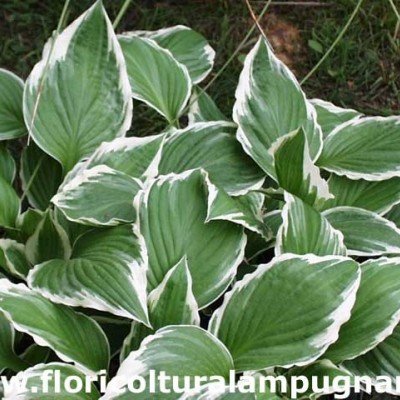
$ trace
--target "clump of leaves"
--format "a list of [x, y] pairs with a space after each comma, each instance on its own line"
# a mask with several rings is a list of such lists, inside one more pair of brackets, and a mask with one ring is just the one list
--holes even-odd
[[[0, 223], [4, 233], [0, 243], [0, 264], [4, 275], [0, 281], [0, 367], [11, 375], [18, 372], [33, 386], [44, 369], [60, 369], [63, 380], [72, 375], [97, 374], [106, 369], [111, 383], [102, 399], [131, 398], [122, 378], [161, 370], [170, 375], [229, 376], [229, 371], [290, 374], [317, 375], [358, 374], [372, 377], [400, 375], [400, 253], [399, 207], [400, 199], [400, 117], [366, 117], [354, 110], [340, 108], [319, 99], [308, 100], [290, 70], [276, 58], [267, 40], [261, 36], [246, 58], [238, 86], [232, 121], [224, 115], [199, 85], [212, 70], [215, 52], [201, 35], [182, 25], [153, 32], [135, 31], [116, 35], [100, 1], [46, 44], [42, 58], [25, 83], [8, 71], [0, 70]], [[145, 103], [165, 118], [165, 130], [148, 137], [125, 136], [131, 127], [132, 98]], [[9, 150], [8, 141], [27, 143], [19, 159], [20, 181], [16, 181], [16, 162]], [[140, 398], [177, 399], [187, 394], [143, 393]], [[75, 399], [98, 399], [101, 395], [94, 386], [91, 394], [74, 394]], [[205, 386], [195, 398], [213, 398]], [[40, 398], [41, 393], [19, 393], [27, 399]], [[116, 379], [124, 394], [114, 394]], [[4, 398], [14, 398], [19, 394], [5, 392]], [[66, 392], [51, 397], [66, 398]]]

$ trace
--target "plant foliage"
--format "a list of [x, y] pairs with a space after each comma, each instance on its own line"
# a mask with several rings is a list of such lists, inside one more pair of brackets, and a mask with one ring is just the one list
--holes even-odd
[[[203, 37], [184, 25], [151, 32], [133, 31], [116, 35], [100, 0], [62, 32], [50, 38], [26, 82], [7, 71], [0, 70], [0, 246], [0, 369], [28, 378], [28, 386], [34, 386], [44, 369], [58, 369], [63, 380], [72, 375], [97, 374], [106, 369], [110, 383], [102, 399], [130, 399], [124, 378], [140, 374], [147, 378], [150, 370], [163, 371], [172, 375], [229, 376], [229, 372], [294, 374], [300, 369], [319, 374], [390, 375], [394, 381], [399, 372], [400, 334], [400, 231], [396, 208], [400, 202], [400, 117], [366, 117], [319, 99], [308, 99], [291, 71], [277, 58], [266, 38], [261, 36], [245, 59], [231, 119], [225, 117], [200, 85], [212, 70], [215, 53]], [[135, 137], [133, 99], [144, 103], [165, 117], [165, 130], [148, 137]], [[156, 394], [134, 397], [162, 399], [194, 398], [187, 394]], [[41, 394], [5, 393], [3, 398], [40, 398]], [[19, 160], [9, 151], [17, 139], [24, 147]], [[75, 399], [97, 399], [101, 396], [94, 386], [91, 394], [77, 393]], [[113, 392], [117, 380], [123, 394]], [[52, 395], [51, 399], [66, 398], [63, 393]], [[227, 392], [223, 399], [237, 398]], [[247, 398], [261, 399], [256, 393]], [[25, 356], [35, 350], [36, 357]]]

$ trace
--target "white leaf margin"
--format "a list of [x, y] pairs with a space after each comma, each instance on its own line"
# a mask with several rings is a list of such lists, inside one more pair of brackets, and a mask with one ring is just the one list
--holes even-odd
[[[213, 206], [218, 196], [219, 189], [212, 183], [207, 175], [205, 178], [206, 185], [208, 190], [207, 209], [206, 223], [217, 220], [230, 221], [236, 224], [239, 224], [251, 231], [259, 234], [264, 237], [264, 232], [261, 231], [257, 226], [249, 224], [246, 220], [245, 214], [239, 210], [237, 213], [226, 214], [222, 216], [210, 217], [211, 215]], [[257, 206], [260, 211], [263, 204], [264, 204], [265, 196], [261, 193], [254, 193], [257, 194]], [[255, 219], [257, 219], [260, 224], [264, 224], [261, 214], [257, 215], [254, 214]], [[263, 179], [260, 187], [255, 187], [245, 192], [244, 195], [248, 193], [252, 190], [256, 190], [262, 187]], [[234, 201], [235, 196], [227, 194], [228, 196], [232, 196]]]
[[[235, 284], [231, 291], [225, 294], [222, 305], [214, 312], [209, 323], [208, 331], [218, 338], [218, 333], [220, 326], [222, 317], [230, 300], [235, 293], [243, 290], [248, 284], [256, 282], [266, 272], [280, 262], [292, 259], [299, 259], [307, 261], [311, 265], [323, 261], [335, 260], [336, 261], [353, 261], [351, 258], [343, 256], [318, 256], [313, 254], [297, 255], [290, 253], [286, 253], [272, 259], [268, 264], [260, 264], [256, 270], [252, 273], [247, 274], [243, 279]], [[351, 318], [351, 312], [356, 300], [356, 294], [360, 285], [361, 275], [360, 267], [358, 270], [358, 275], [352, 286], [344, 293], [342, 297], [344, 301], [341, 304], [330, 316], [331, 325], [313, 341], [313, 345], [318, 346], [320, 341], [325, 344], [315, 356], [304, 358], [292, 363], [281, 365], [276, 365], [276, 367], [289, 368], [296, 366], [304, 366], [318, 359], [327, 350], [330, 345], [338, 340], [340, 327]], [[236, 371], [240, 373], [245, 371]]]
[[[150, 181], [148, 185], [138, 192], [133, 201], [135, 210], [136, 210], [137, 220], [135, 224], [140, 233], [140, 210], [142, 206], [147, 208], [148, 206], [150, 192], [153, 186], [160, 186], [166, 182], [176, 182], [183, 181], [198, 171], [203, 175], [203, 179], [207, 189], [207, 180], [209, 180], [207, 171], [200, 168], [185, 171], [179, 174], [173, 173], [159, 176], [157, 179]], [[226, 273], [226, 277], [227, 283], [223, 292], [230, 286], [236, 274], [237, 269], [243, 260], [245, 255], [245, 250], [247, 242], [247, 237], [245, 233], [243, 233], [241, 241], [239, 245], [240, 250], [236, 259], [232, 263], [230, 268]], [[205, 194], [206, 214], [208, 210], [208, 198], [210, 194]], [[206, 308], [216, 300], [216, 298], [200, 308], [199, 311]]]
[[[176, 118], [182, 115], [190, 98], [192, 89], [192, 81], [190, 77], [189, 72], [186, 66], [178, 61], [169, 50], [162, 47], [154, 40], [146, 37], [143, 37], [132, 32], [120, 34], [116, 37], [123, 39], [128, 39], [133, 37], [143, 41], [144, 42], [154, 49], [162, 53], [175, 62], [178, 68], [183, 72], [188, 89], [184, 99], [180, 108], [178, 111]], [[150, 107], [154, 109], [159, 113], [166, 118], [165, 113], [151, 102], [138, 93], [133, 91], [129, 82], [129, 86], [130, 92], [132, 97], [144, 103]]]
[[111, 400], [117, 398], [118, 394], [120, 394], [120, 390], [129, 382], [130, 377], [144, 375], [148, 370], [146, 363], [137, 360], [141, 355], [145, 353], [149, 344], [155, 339], [162, 339], [164, 335], [175, 329], [173, 328], [189, 327], [201, 331], [225, 351], [233, 366], [233, 359], [229, 351], [222, 341], [208, 331], [198, 326], [190, 325], [172, 325], [158, 330], [155, 334], [147, 336], [142, 342], [139, 349], [131, 352], [127, 358], [122, 362], [115, 377], [111, 379], [107, 386], [106, 393], [99, 400]]
[[[236, 101], [233, 110], [233, 120], [237, 125], [238, 129], [236, 135], [238, 140], [242, 145], [244, 150], [249, 156], [253, 158], [251, 154], [252, 146], [246, 135], [240, 126], [240, 118], [246, 115], [246, 111], [244, 105], [252, 96], [250, 83], [253, 78], [252, 73], [252, 65], [255, 57], [264, 38], [261, 35], [256, 44], [247, 55], [244, 62], [244, 66], [239, 78], [239, 82], [235, 94]], [[284, 70], [288, 77], [298, 89], [301, 94], [306, 104], [307, 116], [313, 120], [320, 145], [315, 157], [311, 159], [314, 163], [319, 157], [323, 148], [323, 137], [322, 130], [317, 121], [317, 114], [315, 108], [307, 99], [296, 78], [289, 68], [278, 59], [270, 48], [270, 44], [266, 41], [266, 45], [269, 50], [269, 55], [277, 66], [280, 69]], [[280, 138], [277, 139], [268, 150], [269, 153], [274, 152], [274, 147], [277, 140], [279, 145]]]
[[193, 321], [193, 325], [200, 326], [200, 321], [199, 310], [197, 302], [193, 294], [192, 287], [192, 279], [190, 271], [188, 267], [187, 257], [185, 255], [174, 267], [170, 269], [164, 277], [161, 283], [154, 289], [149, 293], [148, 299], [149, 309], [155, 309], [158, 303], [161, 296], [162, 295], [169, 280], [179, 266], [182, 261], [184, 264], [185, 273], [188, 279], [187, 282], [187, 289], [185, 299], [185, 304], [189, 307], [191, 314], [191, 320]]
[[[275, 210], [267, 214], [270, 215], [281, 211], [282, 224], [280, 226], [277, 233], [275, 247], [275, 255], [278, 256], [284, 254], [282, 250], [283, 248], [283, 237], [287, 234], [289, 221], [289, 211], [292, 205], [295, 201], [295, 197], [286, 191], [284, 194], [285, 199], [285, 203], [282, 210]], [[344, 237], [343, 233], [339, 230], [334, 228], [324, 216], [323, 213], [320, 213], [322, 220], [323, 218], [330, 227], [331, 225], [332, 233], [338, 238], [339, 244], [342, 248], [346, 249], [344, 242]], [[346, 254], [352, 253], [347, 250]], [[313, 210], [317, 213], [319, 211]]]
[[105, 154], [115, 152], [124, 151], [122, 150], [130, 151], [137, 147], [143, 146], [161, 138], [163, 139], [161, 143], [160, 147], [155, 156], [144, 173], [140, 176], [146, 180], [154, 179], [159, 173], [158, 169], [162, 154], [163, 149], [166, 139], [166, 135], [164, 134], [142, 137], [127, 137], [117, 138], [109, 142], [103, 142], [95, 151], [90, 158], [86, 161], [85, 165], [90, 166], [90, 163]]
[[[313, 162], [310, 155], [308, 141], [307, 136], [303, 132], [305, 143], [304, 141], [303, 164], [303, 181], [309, 182], [310, 193], [315, 189], [316, 197], [316, 201], [320, 200], [325, 201], [334, 198], [334, 195], [330, 193], [329, 188], [328, 182], [321, 177], [320, 170]], [[273, 156], [278, 149], [285, 144], [286, 140], [289, 140], [300, 133], [296, 130], [283, 136], [275, 142], [276, 146], [270, 149]]]
[[[139, 30], [124, 32], [123, 35], [136, 35], [154, 39], [159, 37], [166, 36], [177, 31], [192, 31], [197, 33], [202, 36], [199, 32], [193, 31], [190, 27], [180, 24], [174, 26], [160, 29], [153, 31]], [[204, 40], [208, 43], [203, 48], [203, 53], [206, 57], [208, 62], [210, 63], [210, 67], [201, 75], [197, 79], [192, 81], [193, 84], [198, 84], [206, 78], [213, 68], [216, 54], [215, 50], [211, 46], [205, 38]]]
[[[43, 49], [42, 58], [34, 67], [24, 86], [23, 100], [23, 112], [25, 119], [25, 123], [30, 136], [35, 137], [32, 121], [28, 121], [26, 116], [29, 115], [25, 99], [28, 95], [28, 91], [32, 88], [38, 90], [42, 80], [42, 75], [46, 72], [47, 68], [51, 68], [58, 62], [64, 60], [71, 44], [73, 38], [80, 25], [88, 18], [95, 8], [99, 6], [98, 1], [85, 12], [68, 26], [54, 39], [49, 39], [46, 43]], [[133, 113], [133, 104], [131, 100], [132, 94], [125, 59], [121, 48], [119, 44], [112, 25], [102, 4], [100, 5], [107, 25], [108, 39], [108, 52], [114, 52], [119, 70], [119, 87], [126, 101], [125, 108], [125, 117], [120, 129], [116, 136], [119, 137], [124, 136], [130, 127]], [[36, 140], [35, 142], [40, 148], [47, 153], [39, 144]], [[41, 99], [37, 97], [36, 102]]]
[[[238, 127], [234, 122], [220, 120], [222, 121], [209, 121], [195, 122], [182, 129], [175, 129], [170, 132], [166, 133], [165, 145], [168, 146], [168, 141], [188, 132], [192, 132], [194, 134], [207, 128], [214, 129], [221, 127], [221, 128], [234, 129]], [[238, 196], [245, 195], [250, 192], [256, 190], [261, 189], [266, 179], [264, 175], [259, 181], [254, 183], [253, 185], [241, 190], [236, 190], [232, 192], [227, 192], [228, 195], [233, 197]], [[211, 182], [207, 172], [203, 167], [198, 167], [191, 170], [199, 169], [203, 170], [206, 175], [207, 173], [207, 182]], [[259, 165], [255, 162], [251, 156], [249, 156], [252, 162], [257, 166]], [[169, 175], [174, 173], [169, 173]]]
[[28, 287], [34, 292], [38, 293], [42, 296], [55, 303], [73, 307], [78, 307], [89, 308], [106, 312], [126, 318], [134, 320], [149, 326], [148, 320], [147, 299], [147, 284], [148, 254], [144, 239], [140, 232], [139, 222], [132, 225], [133, 234], [137, 237], [139, 248], [141, 263], [133, 259], [128, 265], [131, 275], [127, 277], [132, 285], [135, 289], [141, 306], [147, 317], [147, 321], [138, 320], [135, 316], [121, 308], [114, 307], [105, 301], [99, 298], [97, 295], [86, 290], [81, 290], [79, 297], [67, 297], [53, 293], [43, 288], [38, 288], [33, 285], [33, 280], [36, 274], [45, 266], [47, 262], [39, 264], [29, 271], [27, 278]]
[[16, 276], [23, 280], [26, 280], [26, 276], [25, 276], [16, 270], [13, 263], [12, 263], [7, 255], [7, 250], [13, 246], [18, 249], [21, 253], [25, 254], [26, 249], [25, 245], [22, 244], [10, 239], [4, 238], [0, 238], [0, 251], [3, 251], [5, 260], [10, 272], [14, 274]]
[[[395, 177], [400, 177], [400, 166], [394, 171], [390, 171], [382, 173], [355, 172], [345, 169], [334, 168], [327, 166], [322, 165], [321, 168], [340, 176], [344, 176], [350, 179], [355, 180], [363, 179], [367, 181], [381, 181], [389, 179]], [[329, 134], [325, 140], [326, 141], [332, 140], [332, 138], [340, 134], [341, 130], [350, 126], [358, 126], [368, 122], [374, 121], [383, 122], [390, 120], [391, 121], [395, 121], [396, 125], [400, 125], [400, 116], [393, 116], [387, 117], [376, 116], [372, 117], [355, 118], [350, 120], [339, 125]]]
[[89, 217], [84, 217], [74, 218], [68, 215], [67, 214], [64, 209], [63, 202], [67, 199], [69, 191], [72, 191], [77, 189], [86, 183], [95, 183], [91, 180], [104, 174], [111, 175], [115, 175], [120, 174], [130, 178], [133, 182], [137, 183], [140, 188], [144, 187], [142, 183], [138, 178], [132, 178], [125, 174], [109, 167], [105, 165], [101, 164], [88, 169], [84, 169], [81, 171], [64, 185], [59, 189], [61, 190], [50, 200], [64, 215], [70, 221], [78, 223], [85, 223], [91, 225], [115, 226], [123, 222], [128, 223], [131, 221], [122, 220], [118, 218], [112, 217], [109, 221], [105, 223], [95, 218]]
[[[53, 345], [52, 345], [42, 337], [36, 334], [32, 334], [31, 330], [23, 325], [18, 324], [13, 321], [11, 314], [6, 311], [2, 309], [1, 310], [4, 314], [17, 331], [24, 333], [32, 337], [36, 344], [42, 347], [48, 347], [53, 350], [58, 357], [63, 361], [67, 363], [73, 363], [80, 371], [89, 376], [93, 377], [98, 375], [102, 371], [93, 371], [89, 369], [83, 365], [75, 361], [70, 358], [65, 354], [55, 349]], [[16, 288], [22, 292], [29, 293], [30, 291], [25, 285], [21, 284], [13, 284], [6, 279], [0, 279], [0, 291], [8, 292], [11, 288]], [[91, 319], [97, 326], [99, 331], [103, 336], [108, 345], [108, 339], [106, 335], [99, 325], [95, 320]], [[89, 319], [85, 314], [76, 311], [76, 314], [84, 316]]]
[[[374, 348], [392, 334], [396, 327], [400, 322], [400, 309], [395, 313], [394, 313], [390, 319], [390, 323], [387, 328], [386, 328], [377, 335], [375, 337], [373, 343], [369, 346], [363, 351], [352, 357], [346, 359], [345, 361], [352, 360], [356, 358], [365, 354]], [[374, 264], [379, 263], [379, 265], [384, 265], [391, 264], [395, 263], [400, 264], [400, 257], [386, 258], [388, 257], [382, 257], [378, 259], [372, 259], [365, 262], [361, 265], [361, 272], [362, 270], [362, 266], [369, 263]], [[362, 280], [362, 273], [361, 278]]]
[[[395, 223], [374, 212], [357, 207], [347, 206], [340, 206], [338, 207], [334, 207], [324, 211], [321, 214], [325, 217], [330, 214], [342, 211], [347, 212], [355, 210], [359, 213], [371, 216], [377, 221], [388, 227], [396, 232], [399, 236], [400, 241], [400, 230]], [[362, 256], [366, 257], [377, 256], [381, 256], [383, 252], [365, 252], [356, 250], [352, 250], [347, 247], [347, 254], [350, 256]], [[385, 245], [387, 249], [385, 253], [399, 254], [399, 248], [392, 248]]]

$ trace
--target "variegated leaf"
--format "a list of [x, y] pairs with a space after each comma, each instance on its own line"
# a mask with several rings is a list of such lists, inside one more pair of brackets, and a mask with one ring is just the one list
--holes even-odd
[[215, 52], [202, 35], [186, 26], [182, 25], [178, 25], [154, 31], [140, 31], [132, 32], [142, 36], [147, 37], [152, 39], [162, 47], [170, 51], [176, 60], [185, 65], [194, 84], [198, 83], [205, 79], [210, 72], [214, 64]]
[[287, 135], [282, 137], [281, 141], [275, 151], [274, 154], [275, 167], [277, 180], [280, 187], [301, 199], [305, 202], [311, 205], [318, 205], [333, 197], [329, 190], [327, 182], [321, 178], [319, 169], [313, 163], [310, 156], [307, 139], [302, 128]]
[[70, 221], [89, 225], [100, 226], [110, 226], [117, 225], [124, 222], [132, 222], [137, 218], [133, 206], [133, 200], [138, 191], [142, 188], [142, 182], [129, 176], [122, 172], [115, 170], [104, 165], [97, 166], [84, 170], [62, 187], [62, 189], [52, 198], [52, 202], [59, 208]]
[[191, 91], [191, 80], [187, 68], [173, 57], [171, 52], [158, 45], [154, 40], [139, 36], [133, 33], [120, 35], [118, 39], [125, 57], [133, 97], [138, 100], [142, 101], [164, 116], [171, 125], [180, 117], [186, 104], [190, 97]]
[[[122, 363], [115, 377], [110, 381], [105, 394], [100, 400], [109, 400], [113, 399], [126, 400], [133, 398], [127, 389], [127, 384], [130, 378], [139, 375], [148, 380], [150, 369], [157, 373], [163, 370], [167, 375], [180, 377], [179, 382], [183, 383], [183, 376], [191, 377], [193, 386], [193, 376], [221, 376], [227, 378], [233, 366], [232, 358], [225, 346], [215, 337], [203, 329], [195, 326], [170, 326], [157, 331], [155, 335], [149, 336], [142, 344], [139, 350], [132, 352]], [[171, 400], [179, 398], [183, 394], [161, 392], [158, 384], [156, 384], [155, 391], [150, 394], [148, 385], [144, 392], [135, 394], [135, 399], [142, 400], [148, 400], [150, 397], [155, 400]], [[171, 381], [166, 387], [171, 388]]]
[[400, 116], [392, 116], [390, 117], [369, 117], [352, 120], [337, 127], [328, 137], [324, 143], [324, 149], [318, 161], [318, 165], [327, 170], [342, 176], [343, 175], [351, 179], [363, 179], [373, 181], [380, 181], [392, 178], [400, 175], [400, 165], [398, 159], [398, 153], [400, 150]]
[[214, 122], [198, 123], [181, 130], [176, 131], [170, 135], [165, 143], [159, 169], [160, 174], [179, 173], [192, 169], [201, 168], [207, 171], [213, 184], [222, 188], [230, 194], [236, 195], [243, 194], [252, 189], [260, 188], [264, 180], [265, 175], [251, 159], [244, 152], [234, 135], [231, 124], [223, 121]]
[[108, 312], [123, 317], [137, 320], [149, 325], [146, 302], [146, 256], [141, 237], [133, 232], [131, 225], [122, 225], [118, 227], [99, 230], [92, 230], [79, 237], [74, 246], [71, 257], [67, 260], [54, 259], [36, 266], [30, 273], [28, 277], [28, 285], [44, 296], [55, 302], [77, 307], [86, 307]]
[[341, 124], [360, 117], [362, 114], [355, 110], [346, 108], [339, 107], [327, 101], [319, 99], [311, 99], [310, 101], [313, 105], [317, 113], [317, 121], [321, 128], [325, 139], [335, 128]]
[[260, 166], [270, 177], [275, 177], [273, 154], [274, 149], [280, 142], [281, 137], [302, 127], [306, 135], [312, 161], [316, 159], [321, 152], [322, 138], [321, 130], [316, 121], [316, 113], [314, 107], [307, 100], [292, 72], [275, 56], [269, 44], [265, 38], [261, 37], [246, 58], [236, 92], [236, 102], [234, 108], [233, 117], [238, 126], [237, 136], [244, 149]]
[[275, 252], [278, 255], [285, 253], [304, 254], [312, 253], [320, 256], [329, 255], [346, 255], [347, 251], [344, 242], [343, 234], [339, 231], [333, 228], [326, 218], [306, 203], [296, 197], [286, 193], [285, 195], [286, 203], [282, 211], [282, 215], [283, 223], [280, 227], [277, 236]]
[[350, 320], [343, 325], [339, 332], [339, 340], [332, 345], [324, 356], [325, 357], [337, 363], [345, 360], [352, 359], [371, 350], [378, 344], [387, 338], [393, 331], [400, 321], [400, 258], [380, 258], [380, 259], [366, 261], [361, 266], [361, 281], [356, 300]]
[[24, 94], [24, 117], [31, 136], [40, 147], [63, 165], [64, 172], [68, 172], [78, 161], [92, 153], [101, 142], [125, 135], [131, 124], [132, 107], [131, 92], [124, 58], [110, 22], [101, 1], [97, 1], [94, 5], [70, 25], [58, 36], [46, 44], [42, 60], [35, 66], [26, 83]]
[[171, 174], [157, 179], [142, 192], [140, 192], [135, 201], [140, 221], [140, 229], [145, 239], [149, 256], [149, 269], [148, 274], [149, 288], [153, 289], [160, 284], [169, 270], [176, 265], [179, 260], [186, 255], [189, 268], [193, 281], [193, 291], [200, 308], [204, 308], [220, 296], [232, 280], [238, 265], [242, 261], [246, 239], [242, 227], [227, 221], [211, 221], [206, 223], [207, 214], [208, 188], [206, 181], [207, 174], [200, 170], [193, 170], [178, 174]]
[[343, 206], [330, 209], [324, 212], [323, 215], [333, 227], [343, 233], [344, 239], [344, 243], [348, 250], [348, 255], [365, 256], [376, 256], [388, 254], [400, 254], [400, 231], [394, 223], [375, 213], [360, 208]]
[[18, 331], [29, 334], [37, 344], [52, 348], [61, 360], [68, 362], [72, 361], [83, 370], [95, 373], [108, 368], [109, 356], [109, 346], [105, 334], [98, 325], [90, 318], [82, 314], [75, 312], [68, 307], [55, 304], [29, 289], [21, 284], [13, 284], [5, 279], [0, 279], [0, 308]]
[[257, 370], [275, 366], [288, 367], [294, 365], [305, 365], [315, 360], [324, 353], [328, 346], [337, 340], [340, 326], [349, 319], [355, 299], [360, 277], [358, 265], [351, 259], [338, 256], [319, 257], [314, 255], [299, 256], [286, 254], [272, 260], [269, 264], [259, 265], [255, 272], [247, 275], [226, 295], [222, 306], [214, 313], [208, 329], [225, 344], [231, 353], [237, 371]]
[[11, 72], [0, 68], [0, 141], [14, 139], [21, 137], [27, 134], [27, 130], [24, 123], [22, 107], [22, 102], [24, 86], [24, 82], [17, 76]]

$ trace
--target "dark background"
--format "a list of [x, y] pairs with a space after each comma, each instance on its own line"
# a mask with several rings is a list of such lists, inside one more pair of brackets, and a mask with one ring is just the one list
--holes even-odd
[[[400, 0], [364, 0], [362, 7], [349, 29], [334, 51], [316, 73], [303, 85], [308, 97], [320, 97], [331, 101], [338, 105], [352, 107], [369, 114], [381, 115], [398, 114], [400, 110], [400, 25], [392, 6], [400, 10]], [[300, 80], [315, 65], [339, 33], [355, 6], [357, 0], [322, 1], [273, 1], [261, 24], [280, 58], [289, 65]], [[132, 1], [116, 31], [143, 29], [150, 30], [180, 24], [185, 24], [200, 32], [206, 37], [217, 52], [216, 64], [213, 73], [215, 74], [235, 49], [253, 24], [244, 0], [141, 0]], [[43, 45], [56, 27], [65, 0], [0, 0], [0, 67], [10, 69], [25, 79], [32, 67], [39, 59]], [[231, 114], [234, 92], [244, 56], [254, 44], [257, 34], [255, 33], [240, 53], [212, 86], [209, 91], [227, 116]], [[71, 0], [67, 16], [68, 24], [92, 4], [92, 0]], [[122, 6], [124, 0], [103, 0], [112, 21]], [[254, 10], [258, 15], [266, 1], [251, 0]]]

